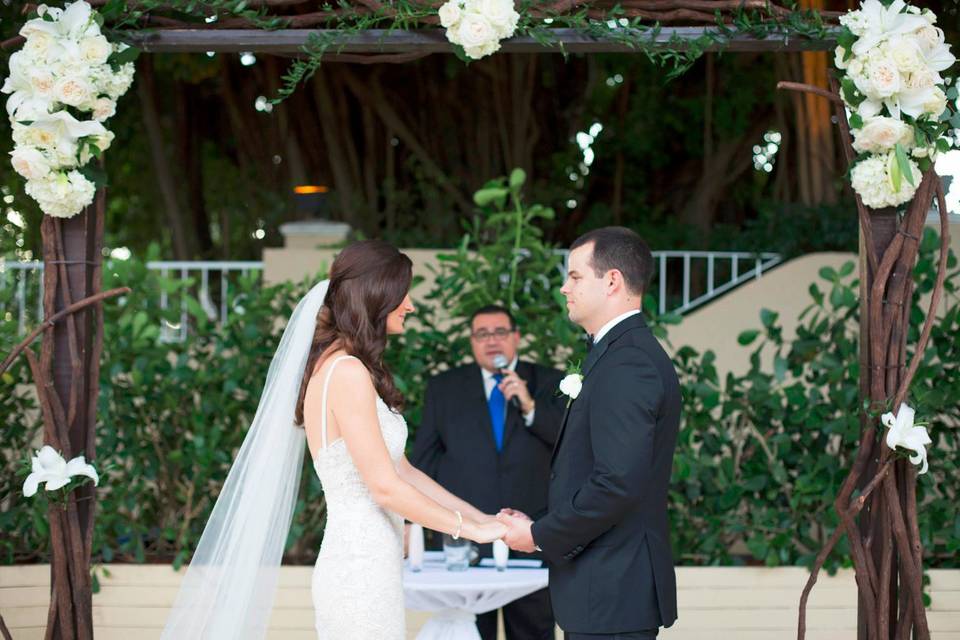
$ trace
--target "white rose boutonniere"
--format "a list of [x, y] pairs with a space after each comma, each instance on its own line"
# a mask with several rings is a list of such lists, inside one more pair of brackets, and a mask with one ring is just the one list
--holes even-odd
[[561, 381], [559, 385], [559, 391], [568, 397], [567, 408], [576, 399], [582, 390], [583, 380], [583, 376], [580, 369], [580, 364], [578, 364], [568, 367], [568, 373]]

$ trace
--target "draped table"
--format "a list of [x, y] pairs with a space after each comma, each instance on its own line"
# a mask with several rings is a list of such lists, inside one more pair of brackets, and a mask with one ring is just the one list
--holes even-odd
[[498, 609], [511, 602], [546, 587], [548, 583], [548, 570], [538, 567], [539, 561], [510, 559], [506, 571], [497, 571], [490, 560], [485, 559], [480, 566], [470, 567], [465, 571], [448, 571], [445, 566], [442, 552], [425, 552], [422, 571], [414, 572], [407, 566], [404, 571], [404, 587], [406, 608], [415, 610], [436, 612], [423, 627], [416, 640], [481, 640], [475, 624], [476, 615]]

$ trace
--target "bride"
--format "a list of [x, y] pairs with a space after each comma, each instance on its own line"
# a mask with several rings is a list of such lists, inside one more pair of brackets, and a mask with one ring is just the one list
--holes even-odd
[[402, 582], [403, 518], [435, 530], [485, 544], [501, 537], [506, 529], [500, 522], [446, 491], [407, 461], [404, 452], [408, 428], [400, 413], [404, 400], [382, 360], [388, 334], [402, 333], [405, 316], [414, 309], [409, 296], [413, 265], [407, 256], [381, 240], [357, 242], [343, 249], [331, 266], [330, 279], [317, 284], [295, 308], [272, 362], [256, 414], [201, 537], [162, 635], [166, 639], [225, 639], [265, 637], [281, 558], [291, 523], [306, 440], [309, 456], [323, 487], [328, 509], [326, 526], [311, 584], [318, 638], [332, 640], [400, 640], [406, 636]]

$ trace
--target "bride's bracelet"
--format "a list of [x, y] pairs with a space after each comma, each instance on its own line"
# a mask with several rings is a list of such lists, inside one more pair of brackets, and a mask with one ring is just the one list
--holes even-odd
[[452, 536], [453, 540], [458, 540], [461, 534], [463, 522], [463, 518], [461, 513], [459, 510], [455, 510], [454, 512], [458, 520], [458, 524], [456, 530]]

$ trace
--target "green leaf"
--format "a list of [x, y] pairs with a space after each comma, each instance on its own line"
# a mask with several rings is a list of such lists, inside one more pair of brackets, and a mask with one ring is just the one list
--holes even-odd
[[748, 330], [739, 334], [737, 339], [739, 344], [745, 346], [750, 345], [760, 334], [760, 330]]
[[764, 327], [771, 328], [777, 319], [779, 315], [778, 313], [765, 308], [762, 308], [760, 314], [761, 321]]
[[[895, 147], [896, 161], [902, 174], [911, 186], [916, 186], [916, 184], [910, 164], [907, 157], [906, 152], [902, 145], [899, 142]], [[899, 186], [894, 190], [899, 192]]]
[[894, 193], [898, 193], [900, 191], [902, 183], [902, 175], [899, 160], [894, 154], [893, 162], [888, 161], [887, 166], [891, 187]]
[[516, 189], [522, 186], [525, 182], [526, 178], [526, 174], [524, 170], [520, 168], [516, 168], [511, 172], [509, 180], [509, 184], [512, 189]]
[[112, 67], [116, 68], [125, 64], [134, 62], [139, 57], [141, 50], [136, 47], [131, 46], [123, 50], [115, 52], [110, 55], [108, 62]]
[[503, 188], [485, 188], [478, 191], [474, 194], [474, 203], [481, 207], [486, 206], [498, 200], [502, 201], [508, 194], [507, 190]]
[[850, 115], [849, 120], [849, 125], [851, 129], [860, 129], [863, 125], [863, 118], [857, 113], [855, 112]]
[[820, 269], [818, 273], [821, 278], [827, 280], [831, 281], [835, 281], [839, 278], [836, 270], [829, 266], [825, 266]]
[[841, 267], [839, 274], [839, 278], [844, 278], [852, 274], [855, 268], [854, 261], [846, 261]]

